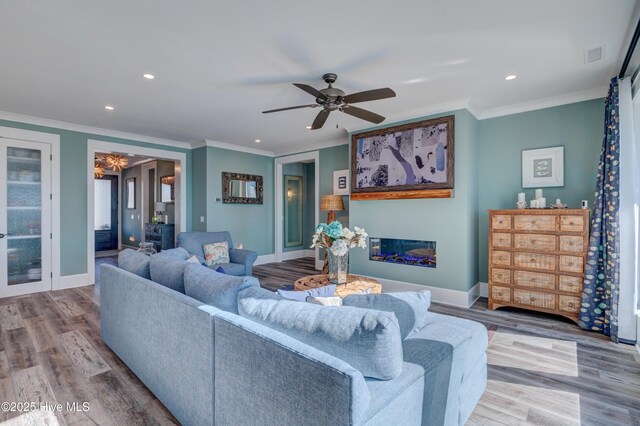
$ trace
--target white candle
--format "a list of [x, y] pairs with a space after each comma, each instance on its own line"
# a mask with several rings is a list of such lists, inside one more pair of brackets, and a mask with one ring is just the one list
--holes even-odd
[[518, 192], [518, 202], [520, 203], [525, 202], [525, 194], [524, 192], [520, 192], [519, 194]]
[[538, 206], [540, 208], [546, 208], [546, 198], [543, 197], [537, 200]]
[[561, 199], [559, 198], [557, 199], [556, 200], [556, 205], [561, 205]]
[[537, 208], [537, 200], [530, 200], [530, 208]]
[[535, 199], [537, 200], [543, 198], [543, 189], [535, 189]]

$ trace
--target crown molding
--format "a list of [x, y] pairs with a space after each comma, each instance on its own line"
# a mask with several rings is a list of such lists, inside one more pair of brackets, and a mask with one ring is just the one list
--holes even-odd
[[191, 144], [191, 149], [194, 149], [206, 146], [209, 147], [213, 147], [247, 153], [265, 156], [270, 157], [274, 157], [275, 153], [271, 151], [248, 147], [229, 143], [216, 141], [206, 139], [201, 141]]
[[276, 157], [281, 157], [290, 155], [295, 154], [318, 150], [331, 147], [345, 145], [349, 144], [350, 140], [348, 134], [344, 136], [344, 139], [339, 139], [329, 140], [321, 142], [309, 144], [302, 146], [290, 147], [288, 148], [286, 147], [281, 150], [276, 151]]
[[505, 106], [487, 109], [482, 110], [478, 118], [481, 120], [509, 115], [536, 110], [558, 106], [579, 102], [606, 97], [608, 90], [608, 86], [605, 86], [597, 88], [556, 96]]
[[144, 142], [159, 145], [168, 146], [186, 149], [190, 149], [191, 145], [187, 142], [153, 137], [132, 133], [82, 125], [78, 124], [55, 120], [20, 114], [13, 113], [4, 111], [0, 111], [0, 119], [22, 123], [73, 131], [95, 135], [112, 137], [140, 142]]

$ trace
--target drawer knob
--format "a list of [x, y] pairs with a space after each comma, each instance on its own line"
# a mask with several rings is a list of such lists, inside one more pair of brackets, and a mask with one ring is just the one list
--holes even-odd
[[573, 302], [569, 302], [571, 303], [568, 303], [569, 308], [570, 307], [574, 307], [574, 303]]
[[535, 240], [531, 240], [532, 245], [533, 244], [536, 244], [537, 242], [537, 240], [533, 239]]
[[536, 261], [536, 260], [532, 258], [530, 261], [531, 263], [535, 263]]
[[569, 262], [568, 264], [569, 266], [573, 266], [574, 264], [574, 262]]
[[531, 224], [535, 225], [536, 223], [536, 221], [532, 221]]
[[574, 243], [572, 242], [569, 243], [570, 246], [574, 246]]
[[530, 301], [532, 301], [532, 302], [536, 300], [536, 298], [532, 296], [531, 298], [530, 296]]
[[501, 224], [504, 222], [501, 220], [497, 223]]
[[568, 224], [573, 225], [574, 225], [574, 222], [572, 221]]

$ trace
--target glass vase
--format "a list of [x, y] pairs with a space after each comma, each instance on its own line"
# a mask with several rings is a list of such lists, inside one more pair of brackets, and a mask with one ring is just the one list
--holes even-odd
[[341, 256], [334, 255], [331, 250], [327, 250], [328, 256], [328, 276], [330, 283], [335, 284], [346, 284], [347, 280], [348, 268], [348, 252]]

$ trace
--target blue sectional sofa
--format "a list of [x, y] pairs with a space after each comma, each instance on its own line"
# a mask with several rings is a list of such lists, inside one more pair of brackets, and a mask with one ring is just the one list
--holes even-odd
[[[131, 271], [102, 264], [100, 288], [102, 337], [105, 342], [129, 367], [183, 425], [391, 425], [464, 425], [486, 386], [486, 361], [487, 333], [485, 327], [475, 322], [426, 312], [419, 314], [420, 327], [408, 333], [403, 325], [407, 316], [357, 307], [322, 307], [303, 302], [283, 301], [276, 294], [260, 288], [255, 278], [224, 276], [197, 264], [184, 265], [182, 281], [186, 294], [140, 276], [146, 270], [122, 259], [121, 265]], [[346, 336], [345, 348], [321, 346], [304, 334], [305, 327], [311, 333], [324, 333], [339, 340]], [[342, 322], [332, 324], [316, 322], [328, 312]], [[364, 342], [355, 334], [374, 333], [374, 338]], [[160, 263], [148, 261], [151, 275]], [[383, 379], [370, 377], [378, 374], [390, 374]], [[368, 359], [372, 368], [362, 362]], [[278, 314], [284, 323], [277, 323]]]
[[178, 247], [184, 248], [189, 254], [197, 256], [202, 263], [204, 259], [203, 245], [207, 244], [226, 241], [228, 243], [230, 263], [218, 264], [212, 266], [213, 270], [221, 266], [226, 274], [237, 276], [251, 276], [253, 265], [257, 258], [257, 253], [250, 250], [234, 248], [233, 242], [230, 233], [226, 231], [219, 232], [182, 232], [177, 235], [177, 243]]

